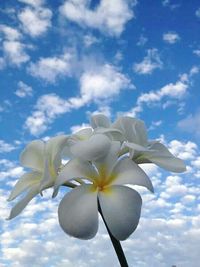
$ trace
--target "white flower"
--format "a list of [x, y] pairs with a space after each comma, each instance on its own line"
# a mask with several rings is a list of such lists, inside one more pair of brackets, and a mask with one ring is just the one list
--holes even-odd
[[17, 203], [12, 209], [10, 213], [9, 219], [16, 217], [26, 206], [31, 200], [34, 197], [43, 190], [53, 186], [55, 181], [57, 177], [58, 172], [61, 165], [61, 152], [67, 140], [68, 136], [57, 136], [47, 141], [46, 143], [40, 140], [36, 140], [29, 143], [21, 154], [20, 159], [22, 166], [32, 169], [32, 171], [23, 175], [16, 184], [11, 193], [8, 199], [9, 202], [19, 196], [19, 195], [25, 191], [28, 191], [26, 195], [20, 200]]
[[124, 142], [124, 148], [123, 152], [125, 153], [130, 152], [130, 157], [137, 163], [154, 163], [160, 167], [168, 170], [174, 172], [184, 172], [186, 169], [184, 162], [180, 159], [171, 154], [169, 150], [162, 144], [158, 141], [148, 141], [147, 137], [147, 133], [145, 125], [143, 121], [133, 118], [124, 116], [118, 118], [112, 125], [109, 120], [106, 116], [100, 114], [92, 116], [91, 121], [91, 125], [98, 128], [107, 127], [119, 130], [122, 134], [123, 138], [119, 140]]
[[143, 186], [153, 192], [153, 187], [151, 182], [148, 177], [140, 167], [129, 158], [125, 157], [118, 159], [118, 154], [120, 150], [120, 142], [113, 141], [107, 155], [103, 158], [91, 162], [78, 159], [73, 159], [68, 162], [59, 174], [58, 178], [55, 184], [55, 191], [60, 185], [77, 178], [89, 181], [88, 182], [79, 186], [67, 193], [60, 203], [58, 211], [59, 222], [63, 230], [70, 235], [82, 239], [89, 239], [95, 236], [98, 229], [98, 202], [101, 208], [102, 213], [109, 228], [113, 236], [119, 240], [125, 240], [136, 228], [138, 224], [140, 216], [142, 201], [138, 192], [124, 185], [129, 184]]

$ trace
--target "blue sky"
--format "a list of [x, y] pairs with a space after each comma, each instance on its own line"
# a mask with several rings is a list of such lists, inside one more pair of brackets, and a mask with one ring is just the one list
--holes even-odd
[[154, 195], [141, 191], [143, 198], [143, 209], [139, 227], [128, 240], [122, 243], [130, 266], [141, 267], [168, 267], [174, 265], [185, 267], [198, 267], [200, 243], [200, 162], [199, 149], [200, 127], [200, 89], [200, 63], [200, 5], [199, 1], [141, 0], [98, 0], [61, 0], [57, 1], [33, 0], [11, 0], [0, 2], [0, 86], [1, 90], [0, 101], [0, 164], [1, 168], [0, 207], [0, 267], [28, 267], [31, 263], [35, 267], [54, 267], [117, 266], [117, 260], [102, 223], [96, 237], [88, 242], [67, 237], [58, 226], [57, 215], [57, 206], [64, 193], [60, 193], [56, 199], [51, 199], [51, 190], [47, 191], [42, 199], [38, 197], [33, 200], [20, 216], [10, 222], [5, 220], [13, 203], [6, 203], [9, 192], [17, 180], [25, 171], [19, 164], [19, 155], [27, 143], [34, 139], [46, 139], [61, 133], [67, 134], [87, 126], [90, 114], [102, 112], [113, 120], [122, 114], [139, 118], [145, 121], [150, 139], [159, 139], [168, 146], [171, 151], [187, 163], [187, 172], [181, 175], [166, 172], [150, 164], [142, 167], [146, 170], [153, 182], [155, 189]]

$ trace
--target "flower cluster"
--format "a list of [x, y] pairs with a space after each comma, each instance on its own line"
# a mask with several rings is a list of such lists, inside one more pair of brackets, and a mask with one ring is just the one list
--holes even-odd
[[[25, 196], [18, 201], [11, 211], [8, 219], [14, 218], [21, 212], [34, 196], [40, 193], [42, 195], [43, 190], [50, 188], [54, 188], [53, 197], [57, 196], [60, 186], [67, 186], [71, 189], [60, 202], [58, 210], [58, 216], [60, 225], [65, 232], [70, 235], [82, 239], [90, 239], [96, 235], [98, 228], [98, 212], [100, 210], [108, 227], [113, 236], [118, 240], [125, 240], [137, 227], [140, 217], [142, 202], [140, 194], [135, 190], [126, 185], [136, 185], [144, 187], [153, 192], [153, 186], [149, 178], [144, 171], [140, 168], [139, 164], [144, 163], [153, 163], [164, 169], [174, 172], [183, 172], [185, 169], [185, 165], [182, 160], [173, 156], [165, 146], [156, 140], [149, 141], [147, 137], [147, 132], [143, 121], [129, 117], [119, 117], [113, 124], [105, 115], [100, 114], [91, 116], [91, 126], [71, 135], [63, 135], [52, 138], [46, 142], [39, 140], [32, 141], [24, 150], [21, 154], [20, 161], [23, 166], [31, 169], [31, 171], [23, 175], [16, 184], [10, 195], [9, 200], [13, 200], [26, 191]], [[62, 159], [67, 157], [69, 160], [64, 166], [62, 163]]]

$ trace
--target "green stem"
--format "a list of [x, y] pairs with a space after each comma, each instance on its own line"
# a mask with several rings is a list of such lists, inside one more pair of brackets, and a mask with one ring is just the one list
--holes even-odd
[[102, 212], [99, 201], [98, 202], [98, 208], [99, 212], [101, 215], [107, 230], [109, 235], [114, 248], [118, 258], [121, 267], [128, 267], [128, 262], [127, 264], [126, 258], [123, 251], [122, 247], [119, 241], [113, 236], [108, 227], [104, 217], [102, 213]]

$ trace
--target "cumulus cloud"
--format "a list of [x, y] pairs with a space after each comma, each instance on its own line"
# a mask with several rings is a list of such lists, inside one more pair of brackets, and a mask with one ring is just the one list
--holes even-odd
[[[103, 65], [97, 66], [93, 69], [83, 71], [80, 78], [80, 90], [79, 94], [75, 97], [71, 97], [67, 99], [63, 99], [55, 94], [44, 95], [39, 98], [37, 102], [31, 115], [26, 119], [25, 126], [33, 135], [38, 135], [42, 133], [48, 129], [48, 125], [52, 123], [57, 117], [65, 113], [82, 107], [87, 104], [94, 103], [101, 106], [100, 110], [102, 110], [104, 106], [107, 113], [109, 111], [106, 107], [106, 103], [113, 100], [114, 96], [119, 95], [122, 90], [129, 89], [133, 89], [134, 87], [131, 83], [130, 79], [125, 75], [119, 71], [116, 67], [110, 64], [105, 64]], [[61, 68], [60, 70], [53, 65], [53, 67], [47, 64], [48, 68], [44, 69], [44, 74], [39, 67], [34, 69], [44, 78], [51, 79], [46, 81], [55, 81], [58, 75], [62, 74], [66, 71], [68, 71], [68, 65], [65, 65], [65, 62], [61, 61], [62, 62], [61, 66], [66, 66], [66, 68]]]
[[44, 5], [45, 0], [18, 0], [19, 2], [30, 5], [34, 7], [37, 7], [42, 5], [43, 3]]
[[27, 7], [23, 9], [18, 15], [19, 20], [21, 23], [23, 31], [33, 37], [37, 37], [43, 35], [48, 30], [51, 25], [52, 12], [50, 9], [42, 7], [40, 8], [35, 9], [28, 7]]
[[200, 57], [200, 49], [197, 49], [192, 52], [199, 57]]
[[200, 110], [197, 110], [196, 113], [188, 115], [187, 117], [183, 119], [178, 122], [178, 128], [183, 131], [189, 133], [196, 135], [198, 138], [200, 135]]
[[180, 39], [179, 35], [177, 33], [173, 32], [167, 32], [169, 33], [164, 33], [163, 36], [163, 40], [168, 43], [171, 44], [173, 44], [179, 41]]
[[1, 24], [0, 27], [0, 31], [4, 36], [4, 38], [2, 42], [3, 58], [1, 58], [2, 65], [2, 69], [6, 64], [10, 64], [18, 67], [23, 63], [27, 62], [30, 58], [26, 51], [26, 49], [30, 47], [29, 46], [22, 43], [21, 38], [22, 37], [20, 32], [16, 29], [6, 25]]
[[18, 88], [15, 92], [15, 93], [18, 97], [23, 98], [30, 96], [34, 95], [33, 94], [33, 90], [31, 86], [29, 86], [23, 82], [21, 81], [19, 81], [18, 84]]
[[6, 25], [0, 24], [0, 32], [4, 34], [6, 39], [11, 41], [14, 40], [20, 39], [22, 37], [20, 32], [16, 29]]
[[65, 112], [69, 111], [70, 107], [69, 103], [55, 94], [48, 94], [40, 97], [37, 102], [34, 108], [35, 109], [32, 113], [32, 115], [27, 118], [25, 122], [25, 128], [27, 128], [32, 135], [36, 135], [36, 136], [42, 133], [46, 130], [47, 130], [49, 124], [51, 124], [54, 120], [54, 119], [60, 115], [65, 113]]
[[161, 69], [163, 65], [163, 62], [161, 60], [157, 49], [153, 48], [154, 49], [149, 49], [147, 50], [147, 54], [141, 62], [137, 63], [136, 62], [133, 66], [134, 73], [135, 72], [139, 74], [150, 74], [156, 69]]
[[72, 69], [74, 58], [74, 57], [73, 53], [68, 52], [60, 56], [56, 56], [44, 58], [40, 58], [36, 63], [30, 63], [30, 64], [27, 70], [32, 76], [45, 80], [46, 82], [53, 83], [60, 77], [67, 75], [67, 76], [71, 76]]
[[16, 149], [16, 147], [14, 145], [6, 143], [4, 140], [0, 140], [0, 153], [10, 152]]
[[88, 27], [98, 29], [102, 32], [106, 33], [113, 36], [119, 36], [123, 31], [127, 22], [134, 17], [134, 14], [132, 8], [138, 2], [135, 0], [126, 1], [120, 0], [109, 0], [111, 1], [104, 0], [100, 1], [99, 5], [93, 10], [89, 8], [91, 1], [89, 0], [78, 1], [74, 0], [69, 0], [64, 3], [60, 8], [60, 13], [69, 20], [77, 23], [82, 27]]
[[102, 100], [107, 100], [112, 97], [119, 94], [120, 91], [132, 87], [130, 79], [128, 78], [123, 74], [115, 67], [114, 66], [109, 64], [106, 64], [99, 67], [94, 70], [84, 71], [80, 78], [80, 92], [83, 100], [87, 102], [91, 100], [97, 101]]
[[166, 101], [164, 105], [163, 103], [163, 108], [167, 107], [170, 100], [180, 100], [184, 98], [191, 83], [191, 78], [200, 71], [197, 67], [192, 67], [188, 74], [184, 74], [180, 76], [178, 81], [174, 83], [170, 83], [162, 87], [161, 89], [157, 90], [153, 90], [146, 93], [143, 93], [137, 98], [136, 105], [131, 111], [127, 112], [127, 115], [133, 116], [135, 117], [137, 113], [138, 113], [142, 112], [145, 105], [150, 106], [154, 104], [159, 103], [164, 99], [166, 99]]
[[10, 63], [11, 64], [18, 66], [19, 66], [23, 63], [27, 62], [30, 58], [28, 54], [25, 52], [25, 48], [28, 47], [22, 43], [18, 41], [4, 41], [3, 44], [3, 49], [5, 57]]

